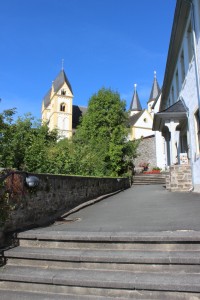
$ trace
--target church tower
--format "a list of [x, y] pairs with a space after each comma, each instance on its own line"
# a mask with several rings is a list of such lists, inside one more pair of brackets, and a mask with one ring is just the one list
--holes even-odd
[[157, 80], [156, 71], [154, 71], [154, 79], [152, 87], [151, 92], [149, 99], [147, 103], [148, 107], [148, 112], [151, 113], [152, 113], [152, 107], [155, 101], [160, 94], [161, 93], [161, 89], [160, 88]]
[[52, 83], [52, 85], [50, 89], [43, 99], [42, 104], [42, 122], [47, 122], [48, 125], [51, 131], [56, 128], [58, 129], [59, 138], [70, 138], [72, 135], [72, 110], [73, 92], [71, 86], [63, 69], [60, 72]]
[[142, 111], [142, 107], [138, 96], [137, 89], [137, 84], [134, 84], [134, 92], [131, 103], [130, 108], [130, 116], [134, 115], [141, 111]]

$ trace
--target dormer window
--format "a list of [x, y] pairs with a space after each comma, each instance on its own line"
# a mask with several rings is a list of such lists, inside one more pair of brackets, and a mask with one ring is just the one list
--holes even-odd
[[61, 91], [61, 95], [66, 95], [66, 92], [63, 88]]
[[65, 107], [66, 109], [65, 103], [61, 103], [60, 106], [60, 111], [65, 112]]

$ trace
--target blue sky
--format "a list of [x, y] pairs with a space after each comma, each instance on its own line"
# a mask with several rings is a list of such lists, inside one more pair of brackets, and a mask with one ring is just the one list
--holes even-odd
[[162, 86], [172, 24], [176, 0], [58, 0], [7, 0], [1, 1], [0, 18], [0, 99], [0, 112], [5, 109], [15, 107], [19, 115], [30, 112], [37, 118], [41, 118], [41, 107], [42, 99], [50, 87], [52, 82], [61, 69], [61, 62], [64, 58], [64, 69], [73, 89], [74, 97], [73, 104], [87, 106], [89, 98], [102, 87], [110, 88], [120, 93], [122, 99], [125, 99], [129, 108], [134, 88], [134, 83], [138, 83], [137, 90], [144, 109], [148, 100], [153, 82], [154, 70], [156, 70], [158, 82]]

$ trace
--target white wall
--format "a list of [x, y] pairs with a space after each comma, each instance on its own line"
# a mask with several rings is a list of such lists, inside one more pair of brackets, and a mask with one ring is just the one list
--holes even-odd
[[[200, 0], [193, 0], [195, 11], [195, 26], [197, 42], [196, 46], [198, 73], [198, 78], [196, 75], [195, 62], [195, 58], [194, 54], [191, 61], [189, 61], [188, 43], [187, 40], [188, 28], [191, 21], [191, 15], [189, 15], [186, 26], [185, 31], [180, 49], [179, 55], [173, 78], [172, 79], [170, 92], [173, 84], [176, 88], [176, 80], [175, 78], [177, 69], [179, 74], [179, 83], [180, 91], [179, 95], [184, 101], [189, 110], [188, 113], [188, 124], [189, 136], [188, 140], [189, 152], [189, 157], [192, 169], [193, 180], [193, 184], [195, 189], [200, 191], [200, 158], [197, 154], [196, 147], [196, 141], [195, 120], [194, 115], [199, 106], [199, 102], [197, 90], [200, 80], [200, 72], [199, 74], [200, 66]], [[182, 51], [184, 51], [185, 77], [182, 81], [181, 74], [181, 67], [180, 56]], [[168, 100], [172, 96], [168, 95]], [[176, 138], [178, 144], [178, 134]], [[175, 91], [175, 95], [178, 93]]]

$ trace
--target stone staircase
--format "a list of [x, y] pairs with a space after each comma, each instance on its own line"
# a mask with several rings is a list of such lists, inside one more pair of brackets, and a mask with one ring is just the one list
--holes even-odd
[[38, 299], [100, 299], [165, 299], [169, 300], [180, 299], [191, 300], [200, 299], [200, 232], [186, 231], [146, 233], [114, 232], [84, 232], [52, 231], [50, 226], [48, 231], [38, 230], [32, 230], [18, 234], [19, 246], [5, 251], [4, 256], [7, 261], [6, 265], [0, 269], [0, 299], [7, 300], [13, 299], [17, 300]]
[[164, 185], [166, 184], [166, 173], [154, 174], [142, 174], [142, 173], [133, 176], [133, 185], [153, 185], [157, 184]]

